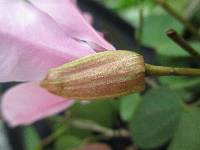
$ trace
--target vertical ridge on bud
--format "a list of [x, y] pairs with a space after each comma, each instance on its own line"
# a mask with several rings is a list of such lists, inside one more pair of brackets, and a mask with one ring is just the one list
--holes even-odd
[[50, 92], [63, 97], [76, 99], [83, 100], [101, 99], [115, 97], [144, 90], [145, 81], [144, 80], [145, 73], [144, 60], [142, 56], [134, 52], [119, 50], [115, 51], [107, 51], [94, 54], [71, 62], [63, 65], [59, 67], [51, 69], [45, 79], [41, 82], [41, 86], [45, 88]]

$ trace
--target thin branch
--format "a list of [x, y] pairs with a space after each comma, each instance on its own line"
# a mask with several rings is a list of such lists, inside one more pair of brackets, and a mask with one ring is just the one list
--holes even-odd
[[66, 130], [67, 129], [65, 125], [64, 127], [61, 127], [59, 128], [47, 137], [43, 139], [42, 139], [40, 143], [42, 143], [40, 145], [44, 146], [49, 144], [63, 134]]
[[[74, 119], [70, 120], [62, 122], [60, 123], [66, 123], [72, 126], [73, 127], [81, 129], [86, 130], [97, 132], [101, 134], [103, 136], [108, 138], [117, 137], [129, 137], [129, 132], [127, 130], [123, 129], [113, 130], [109, 128], [102, 126], [94, 122], [89, 120], [77, 119]], [[57, 129], [57, 130], [47, 137], [40, 142], [41, 144], [39, 145], [44, 146], [50, 144], [52, 142], [60, 136], [65, 132], [67, 128], [66, 126], [63, 126]]]
[[123, 129], [113, 130], [109, 128], [102, 126], [92, 121], [88, 120], [81, 120], [81, 119], [79, 120], [75, 119], [77, 120], [73, 120], [70, 122], [70, 126], [71, 125], [74, 127], [81, 129], [93, 131], [100, 133], [105, 136], [110, 138], [115, 137], [129, 137], [129, 134], [127, 130]]
[[166, 33], [169, 38], [171, 39], [176, 43], [182, 48], [188, 52], [196, 61], [200, 62], [200, 53], [198, 53], [198, 51], [193, 48], [179, 35], [178, 34], [174, 29], [169, 29]]
[[159, 5], [171, 15], [184, 25], [192, 34], [198, 37], [199, 40], [200, 38], [200, 34], [199, 36], [198, 30], [192, 23], [185, 18], [183, 17], [179, 14], [168, 4], [163, 0], [155, 0], [155, 2]]
[[152, 79], [147, 77], [146, 76], [145, 81], [149, 86], [153, 88], [157, 88], [159, 85], [156, 83], [157, 82]]
[[183, 76], [200, 76], [200, 68], [198, 69], [188, 68], [184, 68], [170, 67], [158, 66], [147, 64], [145, 64], [145, 68], [147, 76], [148, 75], [164, 76], [174, 75]]
[[191, 18], [196, 12], [197, 14], [198, 9], [199, 11], [200, 5], [200, 0], [190, 0], [192, 1], [188, 1], [188, 5], [186, 9], [184, 14], [185, 14], [187, 18]]
[[143, 10], [144, 9], [140, 8], [139, 13], [139, 20], [138, 31], [137, 38], [139, 47], [140, 45], [141, 47], [143, 35], [144, 21], [144, 17]]
[[199, 99], [195, 102], [190, 104], [190, 106], [192, 106], [199, 107], [200, 105], [200, 99]]
[[138, 150], [138, 148], [134, 145], [130, 145], [132, 146], [128, 146], [125, 150]]

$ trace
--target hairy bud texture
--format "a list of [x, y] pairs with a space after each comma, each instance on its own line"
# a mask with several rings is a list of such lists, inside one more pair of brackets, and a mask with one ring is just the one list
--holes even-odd
[[108, 51], [102, 52], [87, 56], [82, 58], [63, 65], [59, 67], [51, 69], [45, 79], [41, 82], [41, 86], [45, 88], [50, 92], [57, 95], [67, 98], [71, 98], [79, 100], [91, 100], [100, 99], [111, 98], [131, 93], [138, 92], [144, 90], [145, 81], [144, 80], [145, 73], [144, 60], [140, 54], [133, 52], [121, 50], [115, 51]]

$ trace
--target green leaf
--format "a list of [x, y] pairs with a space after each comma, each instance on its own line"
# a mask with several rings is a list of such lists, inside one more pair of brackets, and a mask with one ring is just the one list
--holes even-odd
[[167, 88], [162, 87], [154, 89], [153, 89], [149, 91], [144, 95], [143, 99], [139, 105], [131, 121], [130, 126], [131, 135], [133, 139], [136, 144], [137, 145], [142, 148], [153, 148], [158, 147], [165, 143], [166, 142], [173, 136], [174, 132], [175, 129], [180, 117], [182, 108], [182, 105], [180, 97], [176, 95], [176, 93], [169, 89]]
[[121, 118], [125, 121], [129, 121], [133, 115], [141, 99], [140, 95], [138, 94], [132, 94], [130, 95], [125, 96], [121, 97], [120, 98], [120, 112]]
[[182, 25], [175, 19], [169, 15], [165, 13], [164, 13], [160, 15], [152, 15], [145, 17], [144, 21], [143, 40], [144, 44], [146, 44], [150, 46], [155, 47], [158, 53], [159, 54], [169, 56], [189, 56], [188, 53], [183, 50], [176, 44], [167, 37], [165, 33], [169, 28], [173, 28], [177, 30], [179, 33], [182, 29]]
[[[71, 122], [70, 118], [69, 120], [65, 118], [62, 115], [62, 120], [58, 119], [57, 121], [56, 116], [53, 117], [52, 116], [48, 123], [50, 124], [48, 125], [51, 125], [53, 131], [50, 136], [52, 140], [54, 140], [64, 136], [74, 136], [80, 139], [84, 140], [84, 139], [92, 136], [92, 132], [88, 130], [85, 130], [77, 128], [71, 125], [70, 120]], [[67, 122], [64, 122], [65, 121]]]
[[185, 102], [189, 102], [196, 91], [197, 92], [198, 92], [198, 88], [200, 84], [200, 78], [196, 77], [197, 78], [181, 77], [174, 77], [176, 76], [172, 77], [173, 76], [169, 77], [165, 76], [167, 77], [162, 76], [164, 77], [159, 77], [159, 80], [161, 84], [169, 87], [177, 92], [182, 98]]
[[149, 0], [121, 0], [117, 3], [119, 4], [113, 9], [119, 10], [123, 10], [131, 7], [140, 5], [145, 3], [146, 5], [149, 4]]
[[194, 110], [188, 112], [184, 112], [182, 116], [181, 120], [177, 129], [175, 133], [175, 135], [171, 144], [168, 150], [200, 150], [200, 113], [200, 109]]
[[55, 146], [55, 150], [70, 150], [75, 149], [81, 146], [83, 143], [82, 139], [78, 139], [80, 138], [73, 136], [67, 135], [65, 136], [59, 137], [56, 142]]
[[143, 5], [149, 6], [147, 5], [152, 5], [153, 3], [153, 1], [145, 0], [97, 0], [100, 2], [106, 5], [106, 6], [115, 10], [118, 11], [129, 9], [132, 7], [136, 8], [134, 7], [138, 6]]
[[159, 81], [163, 84], [168, 86], [172, 89], [179, 89], [192, 88], [196, 87], [200, 85], [200, 79], [199, 77], [195, 78], [183, 77], [177, 77], [173, 76], [175, 77], [170, 76], [172, 77], [162, 76], [164, 77], [159, 77]]
[[39, 150], [41, 149], [40, 140], [39, 136], [35, 130], [32, 126], [27, 126], [29, 127], [25, 127], [24, 130], [24, 137], [26, 150]]
[[85, 119], [87, 120], [91, 120], [101, 125], [111, 127], [113, 123], [113, 120], [116, 119], [117, 114], [116, 103], [119, 103], [119, 100], [99, 100], [101, 101], [96, 101], [85, 104], [78, 104], [70, 109], [71, 111], [72, 117], [77, 118]]
[[188, 43], [196, 50], [196, 51], [200, 53], [200, 42], [198, 41], [192, 41]]

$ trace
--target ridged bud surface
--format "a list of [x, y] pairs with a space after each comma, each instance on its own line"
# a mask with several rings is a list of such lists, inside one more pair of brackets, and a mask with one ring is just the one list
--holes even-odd
[[63, 97], [81, 100], [89, 100], [98, 99], [111, 98], [131, 93], [138, 92], [144, 90], [145, 80], [144, 82], [145, 71], [144, 64], [144, 60], [142, 56], [136, 53], [128, 51], [118, 50], [116, 51], [107, 51], [94, 54], [68, 63], [56, 68], [51, 69], [45, 79], [41, 82], [41, 86], [45, 88], [50, 92]]

